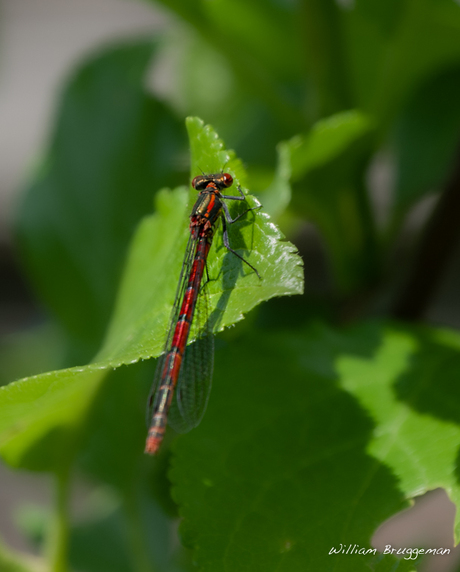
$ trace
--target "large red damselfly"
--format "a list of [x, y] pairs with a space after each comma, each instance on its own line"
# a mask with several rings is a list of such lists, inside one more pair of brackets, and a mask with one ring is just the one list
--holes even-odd
[[187, 347], [187, 343], [194, 319], [198, 316], [205, 321], [207, 313], [205, 285], [201, 285], [216, 224], [221, 218], [223, 226], [223, 244], [227, 249], [251, 268], [260, 279], [256, 269], [230, 246], [227, 228], [227, 223], [232, 224], [249, 211], [260, 208], [260, 206], [249, 208], [232, 219], [224, 199], [242, 201], [247, 200], [238, 185], [239, 196], [229, 196], [221, 194], [221, 190], [228, 188], [234, 183], [231, 174], [223, 173], [196, 176], [192, 182], [192, 187], [200, 193], [190, 216], [190, 232], [175, 298], [170, 323], [163, 354], [159, 359], [148, 404], [148, 418], [149, 428], [145, 449], [145, 453], [156, 454], [161, 444], [165, 433], [167, 421], [176, 431], [185, 432], [198, 425], [205, 411], [211, 386], [213, 363], [213, 337], [210, 332], [202, 331], [201, 326], [195, 328], [198, 339]]

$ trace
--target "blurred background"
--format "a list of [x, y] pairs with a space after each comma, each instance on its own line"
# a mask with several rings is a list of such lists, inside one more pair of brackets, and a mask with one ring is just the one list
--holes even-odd
[[2, 38], [0, 109], [3, 132], [1, 143], [0, 233], [2, 276], [1, 327], [4, 334], [27, 325], [29, 305], [23, 306], [28, 295], [17, 267], [17, 261], [12, 253], [12, 223], [20, 192], [37, 163], [41, 160], [50, 136], [52, 122], [55, 118], [59, 95], [67, 78], [78, 63], [88, 55], [108, 42], [117, 41], [139, 35], [148, 35], [163, 30], [169, 21], [166, 14], [157, 7], [140, 2], [102, 0], [65, 3], [58, 0], [46, 0], [42, 2], [5, 0], [1, 2]]
[[[40, 275], [31, 262], [31, 236], [25, 231], [28, 213], [40, 208], [26, 196], [40, 186], [59, 161], [58, 144], [78, 132], [78, 104], [94, 111], [93, 120], [104, 109], [93, 93], [84, 101], [85, 86], [94, 80], [90, 65], [110, 65], [110, 54], [133, 42], [153, 41], [153, 47], [132, 64], [142, 72], [142, 88], [153, 98], [152, 109], [126, 121], [157, 125], [160, 141], [144, 140], [149, 153], [171, 157], [167, 168], [139, 174], [134, 160], [126, 170], [145, 191], [145, 205], [139, 206], [124, 234], [126, 244], [154, 189], [187, 181], [188, 171], [184, 117], [192, 113], [208, 121], [247, 164], [250, 188], [268, 205], [270, 182], [284, 170], [279, 143], [309, 132], [319, 121], [354, 108], [371, 118], [351, 136], [348, 151], [320, 159], [313, 174], [293, 160], [291, 209], [279, 202], [277, 221], [304, 258], [307, 282], [305, 299], [292, 302], [276, 319], [296, 313], [303, 319], [325, 317], [342, 324], [363, 316], [382, 315], [460, 328], [460, 259], [458, 214], [460, 210], [460, 5], [453, 0], [421, 1], [417, 8], [412, 2], [355, 1], [301, 2], [286, 0], [247, 3], [203, 2], [195, 14], [186, 2], [145, 2], [130, 0], [1, 0], [0, 121], [0, 333], [1, 383], [64, 365], [85, 363], [99, 346], [115, 295], [115, 283], [93, 331], [84, 338], [75, 319], [50, 324], [49, 315], [59, 316], [59, 304], [50, 304]], [[2, 465], [0, 469], [0, 535], [9, 547], [35, 554], [43, 514], [52, 498], [52, 477], [16, 472]], [[384, 525], [374, 537], [374, 546], [431, 544], [452, 548], [454, 508], [443, 491], [437, 489], [418, 500], [414, 509]], [[329, 205], [313, 193], [337, 184], [335, 176], [360, 189], [356, 205], [344, 191], [343, 210], [328, 214]], [[458, 551], [450, 556], [427, 559], [422, 566], [425, 572], [458, 570], [460, 559]], [[355, 219], [365, 246], [351, 247], [344, 236]], [[83, 481], [76, 493], [76, 508], [89, 494]], [[64, 322], [74, 340], [71, 351], [62, 336]], [[107, 280], [118, 275], [119, 257]], [[161, 119], [149, 120], [163, 106]], [[141, 125], [132, 137], [144, 138]]]
[[[60, 352], [42, 346], [34, 352], [36, 329], [46, 323], [46, 314], [29, 285], [17, 257], [12, 228], [22, 190], [42, 157], [49, 140], [59, 98], [65, 83], [75, 67], [91, 54], [107, 44], [163, 31], [172, 19], [158, 6], [127, 0], [77, 0], [69, 3], [58, 0], [1, 0], [0, 123], [2, 127], [0, 162], [0, 322], [2, 369], [2, 382], [11, 381], [10, 375], [16, 376], [8, 367], [16, 340], [30, 332], [31, 369], [47, 369]], [[11, 471], [2, 463], [0, 467], [0, 536], [11, 547], [34, 553], [36, 549], [18, 528], [18, 522], [21, 518], [21, 507], [37, 505], [41, 507], [49, 506], [52, 499], [52, 477], [35, 474], [29, 477], [25, 472]]]

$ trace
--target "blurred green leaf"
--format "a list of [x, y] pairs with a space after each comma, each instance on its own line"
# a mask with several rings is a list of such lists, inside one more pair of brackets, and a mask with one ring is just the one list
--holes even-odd
[[72, 79], [64, 94], [55, 131], [45, 163], [24, 197], [17, 224], [17, 233], [25, 265], [38, 292], [72, 338], [72, 362], [84, 361], [92, 357], [99, 346], [112, 310], [128, 244], [140, 218], [151, 209], [153, 191], [166, 184], [174, 184], [184, 177], [178, 170], [180, 155], [186, 149], [182, 126], [165, 106], [145, 92], [144, 76], [155, 49], [153, 41], [139, 41], [107, 50], [82, 66]]
[[[323, 352], [326, 345], [335, 346], [335, 363], [341, 386], [356, 397], [361, 405], [371, 416], [375, 424], [373, 436], [367, 449], [369, 453], [392, 469], [406, 498], [410, 498], [442, 486], [456, 505], [460, 506], [460, 488], [458, 478], [458, 452], [460, 444], [460, 416], [456, 407], [460, 400], [459, 388], [456, 381], [460, 367], [460, 336], [455, 332], [398, 326], [380, 327], [376, 324], [358, 325], [344, 335], [334, 336], [327, 334], [323, 337]], [[381, 336], [380, 344], [369, 357], [362, 357], [362, 349], [369, 346], [369, 340]], [[455, 533], [458, 542], [460, 535], [459, 518], [457, 510]], [[339, 353], [342, 347], [349, 347], [352, 351]]]
[[[346, 386], [350, 376], [343, 373], [344, 364], [351, 360], [367, 365], [366, 386], [372, 392], [372, 379], [387, 376], [393, 382], [406, 364], [410, 351], [404, 343], [398, 346], [402, 361], [392, 362], [383, 360], [390, 333], [377, 325], [369, 324], [355, 330], [335, 331], [323, 326], [313, 326], [300, 335], [289, 332], [267, 333], [254, 331], [222, 347], [216, 354], [215, 384], [206, 415], [199, 428], [175, 441], [171, 478], [174, 484], [173, 493], [183, 518], [181, 533], [185, 544], [194, 550], [195, 560], [202, 570], [301, 571], [307, 568], [317, 570], [399, 570], [394, 558], [381, 556], [330, 554], [331, 549], [350, 545], [370, 550], [371, 537], [379, 524], [406, 505], [405, 492], [399, 490], [398, 473], [393, 476], [388, 467], [391, 456], [371, 456], [373, 440], [384, 428], [372, 422], [365, 408], [339, 386]], [[382, 396], [377, 381], [373, 405], [378, 407]], [[426, 441], [420, 441], [417, 454], [426, 456]], [[401, 570], [413, 570], [413, 563], [401, 561]], [[400, 460], [409, 466], [413, 463], [412, 452]], [[440, 432], [430, 434], [429, 443], [438, 443]]]
[[367, 163], [373, 138], [373, 120], [356, 109], [334, 115], [317, 123], [308, 134], [297, 136], [282, 145], [290, 156], [293, 186], [292, 208], [297, 215], [303, 215], [318, 226], [327, 244], [338, 287], [343, 292], [351, 291], [357, 284], [368, 283], [375, 279], [379, 263], [377, 239], [367, 193], [364, 185], [363, 168]]
[[[84, 516], [72, 527], [70, 537], [69, 562], [73, 569], [88, 572], [129, 572], [136, 570], [163, 572], [179, 572], [185, 570], [176, 560], [181, 549], [177, 544], [175, 533], [175, 523], [168, 522], [151, 500], [144, 495], [138, 497], [143, 504], [143, 515], [139, 524], [142, 528], [129, 532], [130, 524], [127, 520], [126, 508], [104, 488], [93, 491], [87, 502], [91, 503], [91, 513]], [[138, 537], [143, 537], [147, 545], [148, 558], [144, 561], [130, 538], [134, 532]]]
[[[78, 459], [84, 473], [112, 486], [124, 494], [131, 494], [135, 482], [141, 478], [150, 464], [143, 454], [146, 430], [145, 419], [146, 400], [153, 379], [152, 362], [141, 362], [129, 367], [121, 367], [114, 371], [109, 371], [101, 382], [97, 393], [94, 397], [82, 428]], [[120, 413], [114, 415], [115, 410]]]
[[440, 69], [453, 65], [460, 60], [460, 6], [451, 0], [404, 0], [400, 2], [393, 0], [384, 3], [378, 0], [358, 0], [353, 9], [347, 11], [345, 15], [347, 30], [347, 46], [350, 56], [349, 61], [356, 97], [355, 101], [360, 107], [378, 117], [384, 130], [389, 127], [391, 121], [410, 95], [417, 87]]
[[[197, 192], [179, 188], [172, 192], [164, 191], [157, 196], [157, 213], [143, 220], [133, 241], [113, 319], [104, 345], [94, 363], [87, 366], [58, 371], [23, 380], [0, 389], [0, 450], [9, 463], [43, 468], [61, 464], [66, 456], [72, 457], [77, 443], [72, 446], [68, 443], [73, 427], [83, 422], [108, 369], [159, 355], [162, 351], [188, 234], [188, 217]], [[281, 235], [265, 213], [251, 213], [229, 231], [232, 247], [246, 255], [259, 270], [262, 280], [243, 267], [243, 263], [224, 249], [220, 234], [216, 238], [208, 261], [210, 309], [215, 332], [244, 318], [243, 314], [264, 300], [281, 295], [301, 293], [303, 285], [301, 261], [291, 244], [281, 241]], [[244, 173], [240, 163], [231, 152], [226, 151], [214, 131], [195, 117], [187, 121], [191, 143], [192, 157], [192, 176], [200, 173], [197, 165], [208, 172], [219, 172], [223, 167], [235, 177], [235, 185], [244, 180]], [[26, 453], [42, 438], [47, 438], [31, 456]]]
[[[241, 60], [242, 54], [251, 54], [251, 61], [245, 63], [249, 69], [256, 60], [261, 70], [253, 70], [255, 74], [253, 81], [258, 77], [258, 73], [277, 75], [281, 77], [296, 77], [301, 71], [300, 60], [296, 57], [301, 47], [301, 38], [291, 31], [296, 28], [297, 6], [286, 2], [275, 2], [267, 3], [262, 0], [248, 2], [228, 0], [217, 0], [213, 3], [198, 1], [192, 5], [185, 0], [160, 0], [161, 4], [165, 5], [195, 27], [199, 33], [208, 38], [210, 45], [221, 44], [220, 49], [227, 57], [240, 65], [245, 65]], [[206, 34], [211, 27], [214, 31], [214, 35]]]
[[[203, 1], [192, 3], [182, 0], [161, 0], [161, 4], [169, 8], [191, 25], [211, 47], [224, 56], [235, 76], [239, 87], [255, 98], [253, 113], [261, 104], [268, 109], [267, 121], [283, 124], [293, 129], [306, 125], [305, 115], [299, 109], [302, 104], [304, 82], [301, 76], [302, 70], [301, 61], [298, 56], [302, 49], [302, 34], [292, 34], [293, 28], [297, 30], [298, 20], [295, 5], [279, 3], [267, 3], [262, 0], [256, 0], [252, 2], [221, 0], [212, 3]], [[205, 93], [203, 98], [210, 98]], [[210, 89], [206, 86], [203, 90]]]
[[12, 466], [22, 466], [37, 470], [59, 470], [67, 465], [75, 453], [75, 428], [82, 420], [98, 386], [107, 372], [98, 365], [91, 365], [83, 368], [56, 371], [24, 379], [0, 388], [0, 450], [4, 459]]
[[374, 127], [371, 118], [357, 110], [353, 110], [340, 113], [319, 121], [314, 125], [309, 133], [305, 135], [300, 135], [283, 144], [288, 147], [291, 157], [292, 178], [295, 182], [306, 175], [311, 171], [324, 167], [329, 168], [331, 162], [344, 153], [355, 143], [370, 133]]
[[[302, 72], [301, 59], [295, 56], [302, 48], [301, 38], [299, 34], [291, 33], [295, 30], [301, 30], [297, 27], [295, 6], [289, 3], [267, 2], [263, 0], [255, 0], [248, 2], [241, 0], [218, 0], [214, 2], [201, 2], [202, 8], [216, 32], [219, 38], [229, 37], [233, 49], [226, 51], [230, 57], [241, 58], [245, 54], [251, 54], [255, 61], [248, 64], [253, 65], [257, 60], [257, 66], [265, 68], [264, 72], [279, 79], [288, 79], [298, 78]], [[238, 50], [235, 55], [234, 49]]]
[[[350, 149], [354, 144], [369, 135], [372, 130], [372, 122], [370, 118], [358, 111], [346, 111], [317, 122], [308, 134], [295, 136], [290, 140], [279, 143], [277, 148], [278, 158], [276, 171], [272, 181], [263, 192], [264, 209], [275, 218], [279, 217], [284, 211], [291, 201], [291, 192], [290, 181], [294, 182], [301, 181], [310, 173], [322, 168], [330, 170], [331, 164]], [[307, 187], [308, 201], [317, 204], [316, 208], [305, 207], [307, 217], [316, 211], [324, 212], [322, 219], [331, 216], [331, 208], [334, 204], [333, 189], [327, 188], [321, 193]], [[298, 196], [302, 191], [302, 196], [297, 198], [297, 202], [305, 202], [305, 187], [301, 187], [301, 191], [297, 188]]]
[[460, 68], [454, 68], [432, 78], [420, 88], [408, 103], [397, 126], [394, 141], [397, 160], [397, 177], [394, 200], [395, 216], [399, 215], [428, 192], [436, 191], [446, 180], [460, 142], [460, 110], [458, 104], [460, 97]]
[[[381, 91], [377, 91], [376, 87], [381, 78], [383, 71], [382, 66], [391, 55], [391, 43], [400, 31], [400, 24], [408, 4], [407, 0], [356, 0], [353, 5], [353, 9], [342, 9], [343, 18], [345, 45], [348, 56], [350, 83], [354, 98], [355, 105], [363, 109], [369, 109], [375, 99], [382, 97]], [[393, 90], [393, 86], [388, 86], [389, 90]]]
[[64, 351], [64, 347], [62, 332], [51, 324], [45, 324], [22, 332], [0, 337], [0, 385], [4, 385], [14, 380], [38, 373], [47, 371], [60, 365]]
[[[159, 56], [164, 66], [172, 67], [175, 73], [169, 75], [161, 92], [183, 116], [191, 115], [203, 117], [212, 124], [224, 139], [244, 157], [248, 166], [256, 164], [272, 167], [275, 156], [275, 148], [278, 142], [291, 136], [293, 126], [288, 125], [272, 112], [268, 102], [262, 100], [263, 91], [259, 84], [258, 89], [248, 89], [247, 81], [241, 81], [231, 62], [221, 51], [224, 42], [209, 45], [210, 36], [201, 34], [195, 28], [178, 23], [167, 30], [162, 40]], [[212, 89], [203, 85], [203, 78], [212, 78]], [[295, 98], [300, 102], [302, 92], [300, 88], [295, 88]], [[304, 121], [299, 117], [294, 126], [296, 130], [300, 129]], [[201, 28], [206, 27], [202, 20]]]
[[340, 4], [334, 0], [303, 0], [299, 5], [299, 19], [302, 25], [301, 37], [303, 41], [302, 54], [308, 74], [307, 81], [311, 83], [310, 89], [311, 93], [307, 93], [307, 101], [310, 105], [310, 117], [316, 119], [336, 113], [354, 106], [350, 90], [351, 77], [348, 71], [347, 52], [344, 40], [344, 30]]
[[277, 147], [277, 151], [278, 157], [276, 170], [274, 174], [273, 179], [270, 184], [266, 187], [263, 193], [263, 206], [265, 211], [276, 220], [284, 213], [290, 202], [292, 193], [290, 184], [291, 176], [291, 151], [288, 143], [281, 142]]
[[74, 569], [89, 572], [131, 572], [133, 564], [131, 560], [129, 551], [125, 541], [125, 523], [119, 514], [112, 514], [87, 522], [82, 522], [72, 528], [70, 545], [69, 560]]

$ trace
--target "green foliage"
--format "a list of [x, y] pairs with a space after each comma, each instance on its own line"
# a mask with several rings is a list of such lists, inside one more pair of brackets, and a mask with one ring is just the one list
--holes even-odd
[[[186, 190], [179, 188], [174, 191], [163, 191], [158, 195], [156, 213], [142, 221], [133, 240], [112, 322], [102, 348], [92, 363], [86, 366], [67, 369], [22, 380], [3, 388], [0, 401], [3, 413], [0, 425], [0, 448], [4, 456], [11, 464], [43, 469], [62, 468], [65, 458], [74, 454], [69, 444], [74, 426], [84, 415], [108, 369], [158, 356], [162, 350], [187, 238], [189, 205]], [[281, 236], [267, 215], [254, 215], [255, 223], [240, 225], [238, 241], [233, 248], [241, 248], [252, 243], [251, 258], [263, 278], [261, 282], [253, 272], [246, 273], [240, 260], [230, 256], [218, 239], [208, 264], [210, 276], [219, 276], [209, 286], [210, 314], [217, 312], [214, 329], [218, 331], [242, 319], [243, 314], [262, 301], [278, 295], [302, 293], [301, 267], [293, 246], [280, 240]], [[244, 176], [241, 165], [226, 152], [213, 130], [195, 119], [190, 119], [188, 123], [192, 146], [192, 169], [196, 172], [195, 164], [202, 164], [206, 170], [217, 171], [217, 165], [226, 164], [226, 169], [234, 173], [237, 182]], [[40, 446], [40, 455], [28, 455], [34, 443], [43, 439], [46, 443]]]
[[[59, 326], [1, 343], [1, 383], [40, 371], [54, 363], [56, 369], [0, 387], [0, 454], [13, 467], [54, 473], [57, 488], [55, 513], [43, 531], [47, 555], [34, 565], [1, 549], [0, 564], [7, 570], [52, 570], [185, 572], [196, 563], [202, 571], [415, 570], [418, 562], [370, 553], [371, 538], [378, 525], [426, 491], [442, 486], [459, 507], [458, 483], [460, 338], [456, 332], [394, 322], [385, 301], [396, 295], [388, 270], [405, 217], [420, 199], [444, 186], [456, 151], [459, 125], [457, 98], [460, 82], [460, 7], [451, 0], [356, 0], [352, 5], [326, 0], [264, 2], [260, 0], [159, 0], [179, 18], [162, 38], [132, 41], [103, 51], [76, 70], [64, 90], [50, 145], [23, 198], [15, 227], [23, 264], [37, 292]], [[154, 359], [162, 353], [188, 235], [189, 216], [197, 194], [187, 183], [197, 174], [223, 171], [235, 177], [231, 193], [240, 185], [250, 207], [260, 206], [228, 229], [232, 246], [257, 268], [261, 278], [225, 249], [218, 226], [208, 260], [210, 313], [217, 338], [214, 385], [207, 411], [199, 428], [177, 438], [170, 429], [157, 459], [144, 457], [145, 407], [155, 366]], [[292, 239], [305, 222], [315, 224], [324, 243], [330, 283], [321, 303], [332, 322], [312, 320], [321, 313], [308, 285], [310, 277], [307, 257], [307, 294], [261, 305], [272, 298], [303, 293], [302, 261], [276, 224]], [[391, 158], [395, 182], [386, 217], [379, 216], [371, 199], [372, 182], [367, 173], [381, 150]], [[77, 474], [92, 480], [95, 490], [82, 520], [73, 523], [68, 514], [68, 498]], [[149, 64], [156, 74], [158, 57], [175, 65], [159, 99], [144, 87]], [[330, 554], [331, 549], [352, 544], [369, 554]], [[233, 218], [247, 206], [228, 201]], [[378, 321], [367, 319], [376, 306], [384, 316]], [[338, 324], [344, 316], [354, 322], [346, 328]], [[178, 514], [182, 545], [175, 538]], [[460, 519], [454, 533], [460, 539]], [[191, 157], [188, 163], [186, 129]]]
[[[145, 92], [141, 84], [156, 45], [149, 41], [117, 48], [98, 56], [71, 79], [64, 95], [51, 145], [39, 173], [26, 194], [19, 213], [17, 229], [19, 245], [35, 286], [70, 338], [71, 361], [89, 360], [99, 347], [111, 313], [129, 242], [140, 218], [151, 210], [153, 190], [182, 181], [184, 176], [177, 172], [172, 179], [170, 175], [176, 168], [179, 154], [185, 152], [186, 144], [182, 126], [167, 108]], [[65, 264], [59, 273], [54, 272], [64, 259]]]
[[[267, 334], [257, 330], [221, 348], [216, 360], [219, 383], [213, 391], [211, 406], [200, 427], [175, 443], [171, 476], [174, 496], [184, 518], [181, 530], [184, 541], [190, 547], [198, 547], [195, 556], [203, 570], [272, 570], [334, 569], [340, 559], [340, 570], [369, 570], [375, 561], [374, 555], [329, 556], [330, 547], [353, 544], [369, 549], [369, 539], [378, 524], [406, 505], [406, 498], [438, 486], [445, 486], [455, 496], [453, 445], [458, 442], [460, 429], [451, 422], [426, 420], [392, 396], [392, 387], [417, 374], [417, 354], [425, 355], [424, 336], [405, 329], [370, 322], [355, 328], [339, 332], [318, 324], [296, 334], [285, 331]], [[460, 337], [437, 332], [437, 349], [432, 351], [430, 378], [438, 376], [445, 366], [439, 354], [450, 350], [452, 359], [460, 360]], [[395, 562], [389, 557], [388, 571]]]

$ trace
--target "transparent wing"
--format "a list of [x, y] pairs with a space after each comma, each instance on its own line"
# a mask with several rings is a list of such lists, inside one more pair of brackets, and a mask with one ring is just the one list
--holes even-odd
[[208, 330], [208, 321], [206, 287], [204, 286], [198, 299], [192, 326], [192, 335], [197, 337], [195, 342], [187, 346], [185, 353], [167, 423], [176, 431], [182, 433], [189, 431], [200, 423], [207, 406], [212, 384], [214, 345], [214, 337]]
[[171, 314], [169, 324], [169, 328], [162, 355], [159, 358], [155, 372], [154, 379], [147, 402], [146, 419], [147, 426], [149, 426], [155, 409], [156, 399], [158, 395], [157, 391], [165, 363], [166, 357], [171, 348], [172, 341], [174, 332], [179, 315], [182, 301], [188, 278], [195, 253], [198, 236], [191, 234], [188, 241], [181, 270], [178, 286], [176, 291], [174, 303]]

